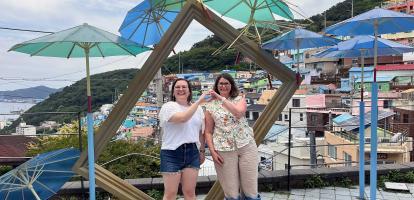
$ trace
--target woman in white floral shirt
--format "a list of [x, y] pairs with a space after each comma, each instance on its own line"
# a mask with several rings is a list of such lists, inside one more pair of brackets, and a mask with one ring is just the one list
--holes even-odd
[[213, 89], [209, 92], [213, 100], [205, 105], [206, 110], [205, 115], [206, 126], [205, 131], [205, 138], [214, 161], [217, 174], [220, 183], [223, 189], [226, 199], [231, 200], [241, 199], [240, 188], [246, 200], [260, 200], [257, 187], [258, 169], [258, 158], [257, 147], [254, 140], [252, 128], [248, 124], [245, 114], [247, 106], [244, 96], [239, 96], [239, 92], [232, 77], [228, 74], [221, 74], [216, 80]]

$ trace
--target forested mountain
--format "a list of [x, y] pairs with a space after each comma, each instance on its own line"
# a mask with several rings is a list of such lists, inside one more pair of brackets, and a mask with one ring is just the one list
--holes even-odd
[[248, 69], [246, 63], [240, 63], [236, 62], [236, 58], [238, 53], [235, 49], [225, 49], [216, 55], [212, 55], [214, 52], [224, 44], [225, 44], [221, 39], [214, 35], [212, 35], [201, 41], [194, 44], [191, 49], [187, 51], [181, 52], [170, 57], [164, 62], [163, 69], [163, 74], [178, 73], [179, 62], [184, 72], [199, 71], [217, 71], [228, 68], [230, 65], [232, 69]]
[[59, 90], [58, 89], [46, 87], [47, 86], [38, 86], [34, 87], [22, 89], [20, 89], [9, 91], [0, 91], [0, 99], [9, 99], [7, 100], [16, 99], [43, 99], [47, 98], [50, 94], [55, 92]]
[[[51, 94], [50, 97], [29, 109], [26, 113], [47, 112], [87, 112], [86, 82], [85, 78], [69, 86], [65, 87], [61, 91]], [[117, 70], [99, 74], [93, 75], [91, 77], [92, 106], [93, 111], [97, 110], [101, 105], [113, 102], [116, 94], [119, 94], [125, 91], [129, 82], [137, 72], [137, 69], [125, 69], [121, 70]], [[72, 115], [66, 114], [36, 114], [32, 115], [23, 115], [23, 120], [28, 124], [37, 125], [41, 122], [47, 120], [52, 120], [60, 122], [69, 122], [77, 117], [76, 113]], [[3, 133], [14, 131], [14, 128], [21, 119], [14, 122], [11, 126], [2, 130]]]

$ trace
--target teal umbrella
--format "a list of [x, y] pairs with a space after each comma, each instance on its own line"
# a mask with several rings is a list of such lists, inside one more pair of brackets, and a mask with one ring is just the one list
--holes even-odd
[[[213, 0], [210, 1], [206, 0], [204, 4], [221, 14], [221, 15], [246, 23], [246, 26], [242, 29], [239, 38], [242, 34], [247, 36], [250, 34], [248, 32], [251, 27], [254, 30], [256, 39], [260, 45], [262, 40], [259, 28], [264, 29], [268, 29], [277, 30], [278, 28], [277, 24], [275, 24], [276, 20], [275, 15], [277, 15], [288, 20], [293, 20], [294, 16], [288, 5], [282, 0], [226, 0], [224, 4], [223, 1]], [[237, 39], [229, 46], [231, 47]], [[268, 23], [272, 23], [271, 27]]]
[[89, 25], [85, 23], [85, 24], [35, 39], [18, 44], [13, 46], [9, 51], [15, 51], [25, 53], [34, 56], [60, 57], [69, 58], [76, 58], [85, 57], [86, 61], [86, 72], [87, 88], [88, 110], [87, 118], [88, 130], [88, 154], [89, 176], [89, 185], [90, 199], [95, 199], [95, 184], [94, 161], [94, 143], [92, 107], [91, 89], [90, 80], [89, 57], [102, 57], [124, 55], [130, 55], [134, 56], [142, 52], [150, 50], [149, 48], [142, 45], [117, 36], [108, 32]]

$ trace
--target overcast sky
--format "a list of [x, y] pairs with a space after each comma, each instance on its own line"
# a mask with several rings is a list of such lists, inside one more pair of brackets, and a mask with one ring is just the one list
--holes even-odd
[[[48, 31], [54, 32], [66, 29], [86, 23], [111, 32], [117, 34], [118, 29], [124, 18], [128, 10], [138, 4], [142, 0], [35, 0], [15, 1], [0, 1], [0, 7], [2, 10], [0, 14], [0, 27]], [[0, 29], [0, 91], [11, 90], [36, 86], [41, 85], [57, 88], [69, 85], [85, 77], [85, 63], [84, 59], [72, 59], [41, 57], [31, 57], [28, 55], [16, 52], [6, 52], [10, 47], [16, 44], [45, 35], [41, 33], [36, 33], [4, 30]], [[91, 59], [91, 74], [100, 73], [116, 69], [133, 68], [139, 68], [151, 52], [147, 52], [136, 57], [109, 57], [104, 59], [98, 58]], [[304, 15], [309, 17], [315, 14], [321, 13], [337, 3], [345, 0], [289, 0], [293, 9], [300, 12]], [[197, 23], [192, 23], [191, 25], [175, 48], [177, 51], [188, 50], [192, 44], [201, 40], [212, 33]], [[230, 20], [227, 21], [238, 29], [243, 24]], [[42, 79], [47, 79], [47, 81], [38, 81]], [[295, 14], [297, 18], [301, 18], [299, 15]]]

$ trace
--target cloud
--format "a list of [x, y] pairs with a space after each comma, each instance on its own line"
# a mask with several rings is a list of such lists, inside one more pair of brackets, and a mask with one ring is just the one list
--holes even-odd
[[[55, 32], [73, 27], [86, 22], [92, 25], [116, 34], [127, 12], [134, 7], [141, 1], [131, 0], [84, 0], [80, 1], [68, 0], [27, 0], [23, 1], [0, 1], [0, 7], [2, 11], [0, 14], [0, 26], [3, 27], [49, 31]], [[85, 77], [83, 59], [72, 59], [41, 57], [31, 57], [25, 54], [6, 51], [12, 46], [19, 43], [45, 35], [46, 34], [3, 30], [0, 29], [0, 69], [1, 71], [0, 78], [17, 77], [28, 79], [54, 77], [61, 79], [79, 80]], [[122, 68], [140, 68], [145, 60], [149, 53], [133, 58], [111, 57], [103, 59], [97, 58], [91, 60], [91, 74]], [[212, 33], [198, 23], [193, 22], [175, 48], [176, 51], [188, 50], [194, 43], [203, 39]], [[5, 90], [11, 90], [30, 86], [45, 85], [53, 87], [61, 87], [73, 83], [66, 81], [46, 81], [42, 82], [36, 81], [22, 81], [18, 82], [14, 81], [5, 81], [0, 79], [0, 91]], [[302, 8], [306, 8], [307, 14], [312, 15], [323, 11], [340, 0], [305, 0], [301, 1], [289, 0]], [[235, 28], [240, 28], [243, 24], [234, 20], [228, 20]]]
[[301, 15], [303, 15], [308, 18], [314, 15], [319, 14], [323, 12], [339, 2], [343, 2], [345, 0], [299, 0], [301, 1], [293, 0], [285, 0], [288, 4], [295, 12], [294, 11], [295, 18], [305, 18]]

